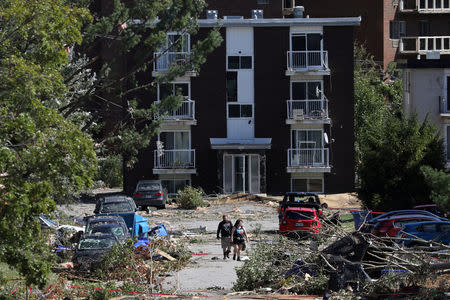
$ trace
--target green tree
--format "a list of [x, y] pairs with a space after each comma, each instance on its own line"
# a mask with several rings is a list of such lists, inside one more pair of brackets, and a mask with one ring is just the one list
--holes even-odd
[[43, 240], [38, 219], [40, 215], [50, 213], [55, 207], [55, 199], [62, 199], [67, 195], [89, 187], [96, 167], [96, 158], [91, 139], [75, 125], [67, 120], [52, 107], [51, 103], [63, 98], [67, 90], [60, 70], [68, 63], [65, 44], [81, 43], [81, 27], [84, 21], [88, 21], [90, 16], [87, 10], [66, 5], [63, 0], [2, 0], [0, 4], [0, 173], [0, 262], [4, 262], [16, 269], [23, 275], [27, 284], [36, 284], [42, 287], [46, 282], [50, 269], [51, 261], [49, 248]]
[[[157, 133], [166, 113], [180, 107], [182, 99], [181, 95], [169, 96], [157, 103], [152, 103], [151, 95], [156, 95], [156, 85], [166, 83], [189, 72], [200, 73], [200, 66], [206, 61], [206, 57], [221, 43], [222, 39], [217, 29], [210, 31], [207, 35], [201, 34], [199, 38], [195, 37], [199, 29], [197, 20], [206, 7], [204, 0], [141, 0], [127, 1], [127, 6], [118, 0], [112, 1], [110, 9], [100, 13], [93, 12], [95, 21], [84, 30], [85, 38], [82, 47], [75, 50], [87, 54], [92, 59], [79, 69], [95, 67], [97, 80], [94, 85], [86, 89], [86, 93], [73, 98], [59, 108], [64, 115], [69, 115], [76, 111], [86, 111], [91, 119], [84, 128], [87, 132], [93, 132], [102, 157], [123, 155], [125, 165], [130, 169], [136, 164], [140, 150], [148, 148], [152, 137]], [[170, 48], [180, 48], [185, 41], [184, 34], [190, 34], [191, 40], [190, 58], [185, 63], [172, 65], [168, 71], [155, 78], [151, 75], [155, 59], [154, 52], [166, 53]], [[175, 32], [181, 34], [167, 44], [168, 32]]]
[[431, 200], [438, 205], [440, 209], [446, 212], [450, 212], [450, 175], [442, 170], [437, 170], [432, 168], [428, 166], [422, 166], [420, 169], [423, 175], [428, 186], [431, 190]]
[[354, 72], [355, 96], [355, 145], [357, 172], [359, 180], [358, 194], [365, 206], [371, 209], [386, 210], [397, 208], [407, 208], [414, 204], [426, 201], [430, 192], [420, 171], [421, 166], [428, 165], [441, 170], [445, 165], [442, 140], [436, 135], [436, 130], [426, 119], [421, 125], [416, 116], [406, 118], [402, 113], [402, 82], [400, 78], [400, 71], [396, 69], [395, 63], [390, 63], [384, 72], [362, 46], [355, 45], [355, 68]]
[[442, 169], [444, 165], [442, 140], [437, 136], [435, 128], [426, 120], [421, 124], [416, 117], [390, 116], [381, 124], [378, 132], [371, 137], [367, 138], [363, 147], [361, 163], [359, 168], [360, 184], [358, 194], [366, 207], [382, 211], [394, 209], [409, 208], [415, 204], [427, 201], [430, 191], [420, 170], [420, 166], [429, 165], [437, 169]]

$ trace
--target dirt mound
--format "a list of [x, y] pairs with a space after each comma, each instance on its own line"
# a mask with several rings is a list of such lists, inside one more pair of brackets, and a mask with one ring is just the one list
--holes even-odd
[[[281, 196], [268, 196], [260, 194], [255, 194], [237, 193], [233, 194], [220, 196], [215, 200], [208, 201], [212, 204], [226, 204], [250, 201], [260, 202], [266, 204], [270, 206], [275, 205], [276, 207], [278, 202], [282, 201], [283, 197]], [[326, 202], [330, 208], [354, 208], [358, 209], [362, 207], [362, 204], [355, 193], [341, 193], [339, 194], [335, 194], [319, 195], [321, 202]]]
[[354, 208], [358, 209], [362, 208], [362, 203], [355, 193], [343, 193], [339, 194], [335, 194], [319, 195], [321, 202], [325, 202], [327, 203], [329, 208], [348, 208], [346, 209]]

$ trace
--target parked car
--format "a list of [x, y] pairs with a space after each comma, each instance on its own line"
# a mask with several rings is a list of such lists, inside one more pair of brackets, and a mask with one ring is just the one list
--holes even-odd
[[446, 217], [444, 213], [440, 210], [439, 209], [436, 204], [427, 204], [423, 205], [418, 205], [413, 207], [413, 209], [424, 210], [432, 213], [440, 217]]
[[135, 191], [133, 195], [133, 198], [137, 207], [138, 207], [142, 210], [148, 210], [148, 206], [153, 206], [161, 209], [165, 207], [168, 200], [168, 196], [167, 191], [163, 188], [160, 180], [140, 180], [137, 184]]
[[87, 218], [85, 230], [86, 233], [89, 234], [91, 233], [93, 227], [100, 225], [104, 225], [113, 224], [122, 227], [123, 229], [124, 230], [128, 232], [129, 230], [123, 218], [119, 216], [107, 215], [103, 216], [92, 216]]
[[77, 247], [73, 258], [74, 268], [84, 271], [91, 271], [98, 267], [102, 260], [105, 255], [110, 251], [111, 247], [119, 243], [119, 241], [114, 234], [88, 234], [83, 236], [79, 243]]
[[296, 192], [289, 192], [285, 194], [283, 199], [280, 203], [278, 211], [280, 221], [283, 216], [285, 210], [290, 207], [296, 207], [311, 208], [316, 209], [319, 216], [323, 215], [322, 214], [322, 209], [328, 207], [326, 203], [321, 204], [318, 196], [316, 193]]
[[144, 217], [139, 215], [135, 211], [137, 210], [133, 199], [129, 197], [123, 196], [110, 196], [103, 198], [99, 198], [96, 205], [96, 209], [93, 211], [99, 216], [117, 216], [123, 218], [127, 229], [129, 233], [132, 237], [146, 238], [150, 229], [148, 223], [148, 219]]
[[403, 226], [409, 223], [413, 223], [429, 221], [440, 221], [439, 218], [427, 215], [420, 214], [416, 214], [412, 213], [414, 214], [409, 214], [393, 216], [385, 218], [378, 219], [378, 221], [370, 232], [376, 236], [385, 237], [395, 237], [400, 230], [401, 230]]
[[360, 231], [362, 232], [366, 232], [368, 233], [372, 231], [375, 225], [376, 224], [382, 219], [396, 218], [400, 216], [406, 216], [415, 214], [416, 215], [420, 215], [432, 217], [437, 218], [443, 221], [447, 221], [447, 219], [438, 216], [430, 212], [423, 210], [396, 210], [398, 211], [393, 211], [382, 214], [378, 216], [365, 221], [363, 225], [361, 226]]
[[122, 195], [116, 195], [114, 196], [110, 196], [102, 197], [97, 200], [95, 209], [93, 214], [100, 214], [121, 213], [134, 212], [137, 210], [134, 202], [132, 198]]
[[122, 225], [120, 224], [114, 223], [111, 223], [107, 224], [97, 224], [93, 225], [90, 229], [89, 234], [113, 234], [119, 241], [123, 241], [129, 238], [130, 238], [130, 234], [126, 228], [124, 229]]
[[308, 234], [315, 233], [319, 233], [322, 227], [318, 210], [314, 208], [300, 207], [289, 207], [284, 210], [282, 217], [280, 221], [279, 228], [280, 233], [284, 235], [292, 233]]
[[424, 243], [420, 239], [427, 241], [431, 241], [441, 243], [446, 245], [450, 245], [450, 222], [436, 221], [428, 222], [412, 223], [406, 224], [396, 236], [403, 239], [398, 242], [406, 247], [412, 247], [416, 245], [420, 245]]

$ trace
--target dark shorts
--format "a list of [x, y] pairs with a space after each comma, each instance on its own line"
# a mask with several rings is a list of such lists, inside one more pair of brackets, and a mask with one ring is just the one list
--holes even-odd
[[243, 239], [233, 239], [233, 243], [234, 245], [245, 244], [245, 240]]

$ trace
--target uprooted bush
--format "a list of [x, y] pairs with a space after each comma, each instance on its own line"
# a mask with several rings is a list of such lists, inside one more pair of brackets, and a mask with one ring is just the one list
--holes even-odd
[[179, 208], [186, 209], [197, 209], [195, 208], [206, 206], [206, 204], [204, 200], [203, 201], [203, 197], [204, 191], [200, 188], [196, 188], [191, 186], [187, 186], [182, 190], [178, 191], [179, 195], [177, 199], [177, 201]]
[[318, 256], [312, 255], [309, 260], [302, 262], [300, 268], [299, 259], [310, 251], [307, 246], [299, 241], [289, 240], [283, 237], [281, 237], [273, 243], [259, 243], [250, 255], [250, 259], [245, 262], [243, 266], [236, 269], [237, 276], [237, 280], [233, 288], [236, 291], [254, 290], [260, 288], [269, 288], [282, 290], [289, 286], [289, 289], [295, 288], [295, 292], [304, 294], [309, 293], [323, 293], [326, 289], [328, 278], [313, 260]]
[[[179, 270], [185, 267], [191, 256], [191, 254], [183, 243], [177, 243], [164, 239], [151, 240], [146, 246], [136, 251], [133, 240], [128, 240], [126, 243], [113, 246], [110, 252], [103, 258], [99, 268], [95, 271], [95, 276], [103, 281], [108, 280], [117, 280], [125, 283], [129, 281], [144, 285], [153, 285], [158, 284], [155, 279], [161, 274]], [[158, 253], [159, 249], [176, 259], [172, 261], [165, 260]]]

